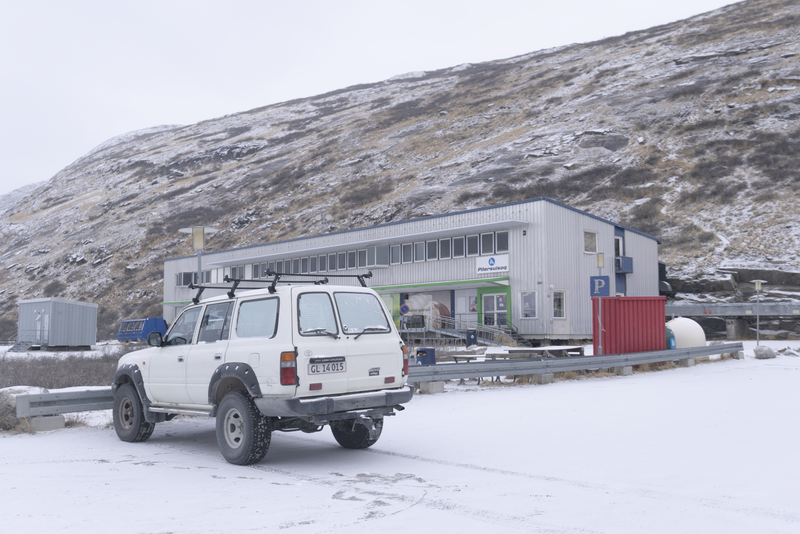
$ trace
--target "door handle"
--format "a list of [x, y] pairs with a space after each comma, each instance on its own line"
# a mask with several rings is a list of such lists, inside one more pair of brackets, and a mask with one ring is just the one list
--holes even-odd
[[215, 353], [214, 356], [214, 360], [221, 360], [222, 356], [222, 353]]
[[185, 358], [185, 356], [183, 355], [179, 355], [178, 358], [178, 362], [183, 362]]

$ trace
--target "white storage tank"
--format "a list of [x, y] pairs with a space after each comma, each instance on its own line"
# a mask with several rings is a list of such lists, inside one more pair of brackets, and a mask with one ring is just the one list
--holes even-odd
[[674, 334], [676, 347], [677, 349], [695, 347], [701, 347], [706, 346], [706, 339], [705, 334], [702, 328], [696, 321], [682, 317], [678, 317], [666, 323]]

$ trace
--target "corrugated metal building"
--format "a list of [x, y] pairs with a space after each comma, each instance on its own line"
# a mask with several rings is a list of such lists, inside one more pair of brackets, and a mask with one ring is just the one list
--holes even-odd
[[[266, 279], [266, 269], [289, 273], [349, 274], [374, 273], [368, 285], [378, 290], [396, 316], [431, 312], [465, 324], [504, 325], [531, 339], [571, 339], [592, 337], [592, 312], [589, 278], [598, 274], [596, 255], [602, 252], [606, 259], [603, 274], [609, 276], [611, 296], [658, 296], [658, 239], [547, 198], [540, 198], [332, 233], [202, 254], [203, 283], [221, 284], [224, 276], [247, 279]], [[197, 277], [197, 256], [165, 260], [164, 297], [165, 317], [169, 323], [195, 293], [186, 286]], [[222, 294], [223, 290], [207, 290], [203, 296]]]
[[70, 300], [61, 298], [42, 298], [19, 301], [17, 342], [45, 348], [87, 348], [96, 343], [97, 327], [97, 304]]

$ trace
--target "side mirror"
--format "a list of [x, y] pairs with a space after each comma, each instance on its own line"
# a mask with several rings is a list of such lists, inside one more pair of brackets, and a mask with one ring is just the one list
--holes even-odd
[[148, 344], [155, 347], [159, 347], [163, 345], [163, 340], [162, 336], [160, 332], [151, 332], [148, 336], [147, 341], [148, 339]]

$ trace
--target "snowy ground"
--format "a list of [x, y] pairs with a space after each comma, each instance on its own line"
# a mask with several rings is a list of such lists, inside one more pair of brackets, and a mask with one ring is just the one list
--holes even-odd
[[[212, 419], [182, 418], [158, 425], [150, 441], [139, 444], [119, 442], [104, 411], [87, 417], [90, 426], [34, 434], [0, 435], [0, 479], [2, 483], [0, 523], [4, 532], [161, 532], [236, 533], [285, 530], [298, 533], [371, 531], [388, 532], [472, 532], [739, 533], [800, 532], [800, 428], [800, 358], [781, 356], [769, 361], [752, 359], [752, 343], [746, 343], [748, 358], [630, 376], [566, 381], [543, 386], [482, 387], [449, 383], [444, 394], [415, 397], [405, 411], [387, 421], [382, 438], [370, 451], [340, 449], [328, 431], [312, 435], [275, 433], [267, 458], [252, 468], [228, 465], [218, 452]], [[777, 349], [789, 346], [800, 351], [800, 342], [765, 342]]]

